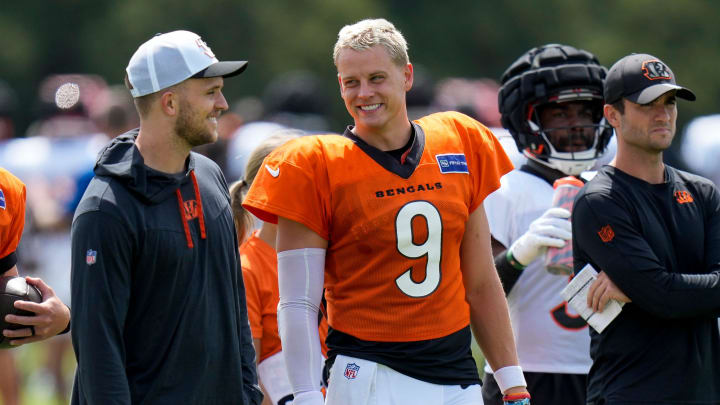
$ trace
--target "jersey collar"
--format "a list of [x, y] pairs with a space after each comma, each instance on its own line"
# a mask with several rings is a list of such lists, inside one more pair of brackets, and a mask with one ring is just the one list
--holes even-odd
[[381, 166], [387, 170], [407, 180], [413, 174], [419, 163], [425, 146], [425, 137], [424, 132], [420, 126], [413, 122], [410, 123], [414, 134], [414, 140], [402, 164], [389, 154], [370, 145], [352, 133], [353, 125], [347, 127], [343, 135], [351, 140], [372, 159]]

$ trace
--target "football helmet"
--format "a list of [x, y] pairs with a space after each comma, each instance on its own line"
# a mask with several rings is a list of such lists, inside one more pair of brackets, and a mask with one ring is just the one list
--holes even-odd
[[[607, 69], [600, 65], [595, 55], [583, 50], [560, 44], [548, 44], [529, 50], [518, 59], [503, 73], [498, 98], [502, 124], [511, 133], [520, 152], [528, 158], [569, 175], [576, 175], [590, 168], [604, 152], [613, 132], [603, 117], [603, 82], [607, 74]], [[584, 102], [592, 117], [591, 124], [547, 128], [541, 123], [540, 112], [543, 108], [567, 102]]]

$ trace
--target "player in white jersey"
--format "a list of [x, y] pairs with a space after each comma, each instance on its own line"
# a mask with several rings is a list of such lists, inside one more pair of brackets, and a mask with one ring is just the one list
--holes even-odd
[[[563, 247], [571, 237], [569, 210], [552, 207], [554, 181], [565, 176], [577, 176], [591, 168], [603, 153], [612, 135], [612, 129], [604, 123], [602, 112], [602, 88], [606, 70], [591, 53], [555, 43], [528, 50], [503, 73], [499, 101], [503, 126], [508, 129], [527, 162], [501, 178], [501, 187], [487, 198], [485, 205], [490, 227], [496, 266], [507, 296], [519, 358], [534, 404], [584, 404], [586, 395], [586, 376], [591, 365], [587, 326], [580, 316], [571, 312], [559, 294], [568, 282], [570, 276], [551, 274], [545, 267], [543, 254], [548, 246]], [[486, 405], [502, 404], [493, 375], [487, 367], [482, 393]]]

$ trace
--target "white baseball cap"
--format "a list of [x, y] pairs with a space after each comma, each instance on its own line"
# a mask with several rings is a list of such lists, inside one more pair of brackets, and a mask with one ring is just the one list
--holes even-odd
[[126, 70], [132, 96], [136, 98], [156, 92], [181, 82], [189, 78], [230, 77], [243, 73], [247, 65], [248, 61], [227, 61], [219, 62], [207, 44], [197, 34], [187, 31], [179, 30], [167, 33], [159, 34], [142, 44], [132, 56]]

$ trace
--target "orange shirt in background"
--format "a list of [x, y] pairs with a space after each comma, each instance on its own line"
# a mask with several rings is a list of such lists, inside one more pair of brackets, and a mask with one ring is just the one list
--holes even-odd
[[[25, 186], [18, 178], [5, 169], [0, 167], [0, 262], [16, 251], [19, 244], [24, 226], [26, 193]], [[0, 268], [0, 275], [13, 266], [5, 269]]]
[[[277, 253], [273, 248], [257, 236], [257, 230], [240, 246], [241, 264], [246, 292], [246, 298], [249, 320], [253, 338], [260, 340], [261, 348], [258, 358], [259, 363], [281, 350], [281, 343], [278, 330], [277, 311], [279, 296], [277, 262]], [[327, 355], [327, 348], [324, 343], [328, 332], [327, 320], [323, 317], [319, 325], [321, 346], [323, 354]]]

